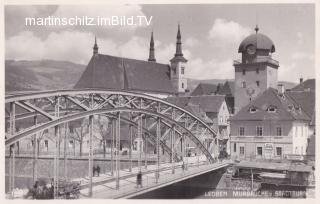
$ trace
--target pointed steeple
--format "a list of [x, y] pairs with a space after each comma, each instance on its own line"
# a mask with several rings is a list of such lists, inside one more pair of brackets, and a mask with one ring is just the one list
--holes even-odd
[[178, 24], [177, 40], [176, 45], [176, 51], [175, 56], [183, 56], [182, 49], [181, 35], [180, 30], [180, 24]]
[[152, 62], [156, 62], [155, 55], [154, 40], [153, 35], [153, 31], [151, 34], [150, 46], [149, 51], [149, 57], [148, 61]]
[[182, 48], [181, 32], [180, 29], [180, 22], [178, 25], [177, 37], [176, 46], [176, 51], [174, 57], [169, 61], [178, 61], [187, 62], [187, 60], [183, 57]]
[[93, 49], [93, 54], [95, 54], [93, 55], [98, 54], [98, 47], [96, 37], [95, 35], [95, 41]]

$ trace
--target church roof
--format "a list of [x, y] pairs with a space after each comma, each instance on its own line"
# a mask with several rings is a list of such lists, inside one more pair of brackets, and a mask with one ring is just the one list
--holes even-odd
[[108, 89], [127, 90], [147, 92], [173, 94], [175, 92], [170, 80], [169, 65], [133, 59], [124, 58], [107, 55], [98, 54], [93, 56], [79, 80], [76, 84], [74, 88], [101, 88]]
[[268, 50], [273, 53], [274, 51], [275, 53], [275, 47], [273, 41], [267, 36], [263, 34], [259, 33], [255, 33], [245, 38], [241, 43], [238, 50], [239, 53], [242, 52], [246, 51], [247, 46], [251, 44], [256, 46], [256, 49], [264, 50]]
[[[269, 88], [243, 108], [241, 108], [239, 112], [233, 116], [230, 120], [256, 120], [260, 121], [267, 120], [305, 120], [307, 121], [311, 119], [305, 112], [301, 106], [291, 98], [286, 91], [283, 96], [280, 96], [276, 90], [272, 88]], [[275, 112], [267, 112], [268, 107], [273, 107], [277, 108]], [[249, 111], [252, 106], [257, 110], [253, 112]]]

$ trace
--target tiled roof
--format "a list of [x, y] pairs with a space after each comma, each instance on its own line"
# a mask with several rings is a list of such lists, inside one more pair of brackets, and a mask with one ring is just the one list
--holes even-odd
[[290, 90], [293, 91], [305, 91], [309, 90], [310, 91], [315, 91], [315, 79], [309, 79], [299, 84]]
[[304, 111], [309, 117], [311, 119], [315, 111], [315, 92], [313, 91], [290, 91], [286, 93], [288, 94], [287, 95], [291, 97], [297, 104], [301, 106], [301, 107]]
[[191, 94], [191, 96], [209, 95], [211, 95], [215, 94], [217, 89], [217, 85], [213, 84], [205, 83], [200, 83], [193, 91]]
[[211, 112], [215, 113], [218, 112], [222, 104], [225, 99], [225, 96], [219, 95], [206, 95], [202, 96], [198, 96], [178, 97], [171, 97], [167, 98], [168, 101], [177, 105], [181, 107], [184, 107], [188, 105], [199, 105], [201, 109], [205, 112]]
[[[303, 109], [299, 109], [299, 105], [289, 96], [288, 96], [287, 92], [281, 97], [274, 88], [269, 88], [249, 104], [241, 109], [238, 113], [233, 116], [230, 120], [310, 120], [310, 119]], [[267, 109], [271, 106], [277, 107], [275, 112], [268, 112]], [[249, 111], [250, 107], [254, 107], [257, 109], [254, 113]]]
[[147, 92], [158, 93], [166, 93], [171, 94], [175, 93], [174, 89], [171, 83], [169, 73], [169, 65], [139, 60], [118, 57], [107, 55], [98, 54], [98, 55], [92, 57], [86, 69], [75, 86], [75, 88], [99, 88], [123, 90], [127, 90]]

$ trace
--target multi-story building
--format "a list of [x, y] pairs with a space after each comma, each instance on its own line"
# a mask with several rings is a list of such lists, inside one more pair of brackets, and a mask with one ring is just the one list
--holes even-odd
[[308, 145], [308, 138], [310, 137], [309, 126], [311, 119], [301, 105], [290, 92], [285, 92], [283, 86], [280, 86], [278, 90], [271, 88], [268, 89], [240, 110], [230, 119], [231, 123], [231, 154], [233, 158], [242, 159], [256, 159], [260, 158], [265, 159], [279, 159], [287, 157], [292, 154], [297, 155], [305, 155]]

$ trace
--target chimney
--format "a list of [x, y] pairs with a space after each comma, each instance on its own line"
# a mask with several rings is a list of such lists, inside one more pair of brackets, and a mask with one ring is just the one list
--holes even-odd
[[300, 78], [300, 85], [303, 81], [303, 78]]
[[279, 95], [283, 95], [285, 91], [285, 88], [283, 84], [278, 84], [278, 93]]

